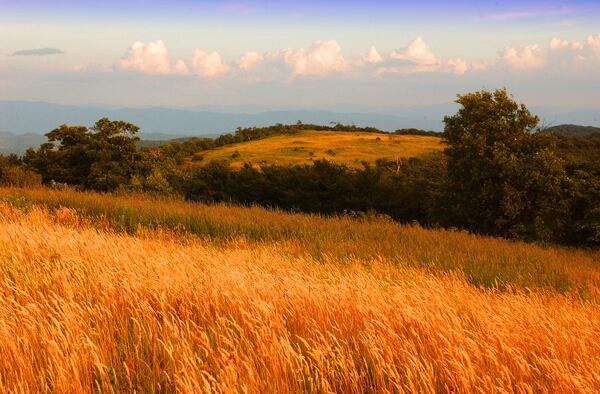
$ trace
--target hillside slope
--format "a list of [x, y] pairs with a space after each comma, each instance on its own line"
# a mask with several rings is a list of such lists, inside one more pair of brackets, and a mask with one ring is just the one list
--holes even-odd
[[561, 125], [553, 126], [545, 129], [544, 131], [558, 134], [566, 136], [579, 136], [600, 135], [600, 127], [586, 126], [577, 125], [569, 124], [563, 124]]
[[402, 158], [418, 156], [442, 150], [443, 146], [440, 138], [429, 136], [398, 135], [361, 132], [341, 132], [305, 131], [290, 135], [283, 135], [252, 141], [228, 145], [213, 150], [203, 151], [198, 153], [189, 160], [194, 165], [204, 165], [213, 160], [229, 160], [232, 167], [241, 167], [245, 162], [253, 165], [268, 164], [286, 165], [307, 164], [315, 160], [324, 159], [353, 167], [359, 167], [363, 161], [372, 162], [380, 158], [394, 159], [398, 157]]

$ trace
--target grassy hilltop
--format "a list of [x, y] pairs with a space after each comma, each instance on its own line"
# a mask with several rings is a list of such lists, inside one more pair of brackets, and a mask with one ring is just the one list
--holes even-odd
[[324, 159], [340, 164], [345, 164], [351, 167], [360, 167], [363, 161], [372, 163], [381, 158], [390, 159], [420, 156], [444, 149], [440, 138], [432, 136], [402, 135], [362, 132], [307, 131], [303, 131], [294, 134], [278, 135], [262, 139], [222, 146], [215, 149], [199, 152], [189, 160], [195, 165], [202, 165], [213, 160], [228, 160], [233, 168], [239, 168], [245, 163], [250, 163], [254, 165], [267, 164], [287, 165], [308, 164], [315, 160]]

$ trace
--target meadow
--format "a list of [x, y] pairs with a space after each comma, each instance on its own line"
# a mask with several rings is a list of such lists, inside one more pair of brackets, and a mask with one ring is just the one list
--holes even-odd
[[39, 205], [51, 210], [68, 208], [97, 228], [113, 230], [130, 234], [155, 230], [172, 232], [176, 235], [193, 235], [219, 247], [225, 247], [230, 242], [240, 240], [253, 244], [275, 244], [288, 255], [324, 262], [356, 258], [368, 261], [384, 258], [392, 264], [444, 272], [460, 271], [472, 285], [503, 289], [515, 285], [523, 289], [536, 288], [574, 294], [584, 299], [600, 299], [600, 252], [596, 251], [555, 246], [538, 246], [522, 242], [480, 236], [457, 230], [428, 229], [415, 225], [403, 225], [378, 214], [355, 219], [349, 216], [327, 217], [316, 215], [285, 212], [256, 206], [246, 207], [224, 204], [206, 204], [163, 198], [154, 198], [144, 194], [122, 195], [41, 188], [0, 188], [0, 200], [14, 207], [26, 210]]
[[[344, 164], [354, 168], [361, 167], [363, 161], [372, 163], [381, 158], [388, 159], [415, 157], [442, 150], [444, 147], [439, 137], [429, 136], [383, 134], [363, 132], [303, 131], [298, 133], [275, 136], [263, 139], [227, 145], [210, 150], [200, 152], [190, 159], [191, 165], [203, 165], [213, 160], [229, 160], [232, 167], [239, 168], [248, 163], [255, 165], [265, 164], [288, 165], [308, 164], [316, 160], [325, 159], [340, 164]], [[194, 159], [194, 157], [202, 157], [202, 160]]]
[[[253, 207], [211, 206], [133, 196], [121, 197], [65, 191], [1, 189], [0, 212], [0, 392], [207, 392], [362, 392], [370, 390], [393, 392], [593, 392], [600, 390], [600, 307], [598, 296], [600, 264], [598, 252], [537, 246], [455, 232], [399, 225], [381, 218], [331, 218], [285, 213]], [[478, 283], [482, 271], [497, 283]]]

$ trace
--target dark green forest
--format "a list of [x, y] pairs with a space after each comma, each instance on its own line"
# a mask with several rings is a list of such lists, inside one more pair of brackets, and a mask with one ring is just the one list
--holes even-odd
[[375, 164], [364, 163], [360, 170], [322, 160], [300, 166], [265, 165], [258, 169], [249, 165], [233, 170], [227, 162], [212, 162], [200, 168], [182, 167], [184, 159], [199, 151], [230, 144], [307, 130], [359, 131], [385, 133], [374, 128], [361, 128], [351, 125], [320, 126], [300, 123], [257, 128], [239, 128], [233, 133], [215, 138], [192, 138], [155, 147], [138, 148], [137, 126], [123, 121], [100, 120], [92, 127], [62, 125], [47, 134], [48, 142], [36, 149], [30, 149], [22, 156], [0, 156], [0, 184], [29, 187], [43, 184], [50, 187], [68, 187], [114, 193], [143, 192], [205, 202], [228, 202], [245, 205], [256, 204], [288, 210], [334, 215], [346, 214], [361, 217], [383, 214], [404, 223], [417, 222], [424, 226], [464, 229], [471, 232], [536, 242], [595, 247], [600, 246], [600, 135], [575, 136], [538, 129], [539, 120], [524, 105], [516, 103], [505, 90], [483, 91], [458, 96], [459, 112], [445, 118], [443, 134], [413, 129], [399, 129], [397, 134], [440, 135], [448, 146], [443, 153], [397, 161], [378, 160]]

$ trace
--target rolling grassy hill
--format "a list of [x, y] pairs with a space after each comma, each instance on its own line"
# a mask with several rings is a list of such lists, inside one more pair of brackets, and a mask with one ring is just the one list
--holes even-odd
[[203, 165], [213, 160], [229, 160], [232, 167], [240, 167], [245, 163], [250, 163], [254, 165], [267, 164], [289, 165], [306, 164], [315, 160], [324, 159], [353, 167], [360, 167], [362, 161], [373, 162], [380, 158], [394, 159], [398, 157], [403, 158], [423, 155], [444, 149], [439, 137], [425, 136], [383, 134], [362, 132], [342, 132], [304, 131], [290, 135], [280, 135], [258, 140], [228, 145], [212, 150], [199, 152], [189, 160], [194, 165]]

